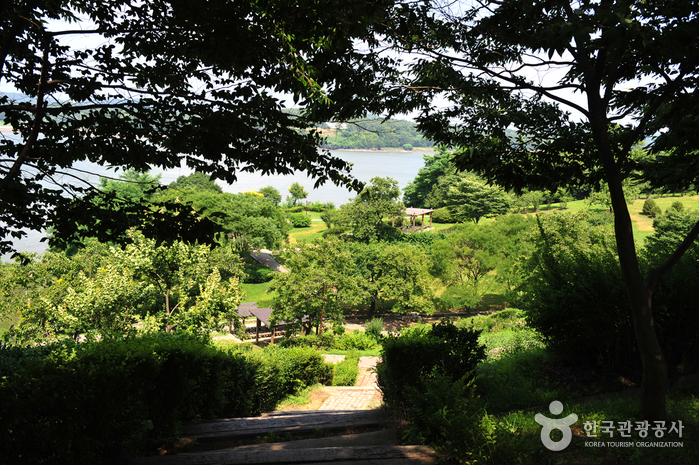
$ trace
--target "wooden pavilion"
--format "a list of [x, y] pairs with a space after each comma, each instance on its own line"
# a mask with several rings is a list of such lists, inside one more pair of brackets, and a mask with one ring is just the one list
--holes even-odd
[[[409, 216], [410, 220], [411, 229], [415, 229], [416, 218], [420, 215], [422, 219], [420, 229], [424, 229], [425, 225], [425, 215], [429, 214], [429, 227], [432, 227], [432, 214], [434, 211], [433, 209], [429, 209], [415, 208], [410, 207], [405, 209], [405, 216]], [[395, 218], [392, 225], [395, 226]]]

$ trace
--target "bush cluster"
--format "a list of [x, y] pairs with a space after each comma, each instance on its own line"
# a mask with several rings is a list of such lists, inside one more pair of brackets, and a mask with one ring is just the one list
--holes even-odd
[[661, 209], [654, 200], [649, 198], [644, 203], [642, 210], [642, 214], [646, 215], [652, 218], [662, 215], [662, 211]]
[[398, 336], [390, 335], [384, 339], [381, 352], [382, 361], [377, 366], [379, 388], [383, 391], [384, 402], [393, 408], [404, 408], [410, 405], [414, 399], [409, 387], [423, 393], [429, 380], [437, 376], [445, 376], [454, 382], [462, 378], [471, 378], [477, 364], [485, 358], [485, 348], [477, 341], [481, 331], [473, 331], [467, 328], [459, 328], [450, 322], [444, 321], [438, 324], [414, 326], [406, 329]]
[[638, 358], [635, 352], [635, 339], [632, 331], [627, 293], [623, 284], [612, 225], [594, 225], [588, 222], [586, 213], [575, 214], [555, 213], [540, 219], [535, 251], [524, 268], [528, 276], [521, 288], [520, 308], [526, 309], [527, 323], [541, 334], [550, 348], [569, 362], [596, 366], [614, 371], [630, 367]]
[[307, 209], [310, 211], [319, 213], [324, 212], [329, 210], [333, 210], [336, 208], [334, 203], [330, 202], [323, 203], [323, 202], [316, 201], [309, 205], [308, 205]]
[[306, 227], [310, 226], [312, 222], [311, 218], [304, 213], [293, 213], [289, 215], [289, 220], [295, 228]]
[[451, 213], [447, 207], [442, 207], [434, 210], [432, 214], [432, 221], [435, 223], [453, 223], [457, 222], [453, 218]]
[[58, 344], [27, 348], [12, 347], [0, 349], [0, 463], [26, 464], [99, 463], [108, 458], [122, 457], [149, 450], [176, 436], [181, 424], [216, 417], [253, 415], [273, 407], [286, 395], [301, 387], [331, 380], [332, 369], [315, 350], [300, 348], [253, 352], [226, 352], [218, 350], [191, 336], [174, 336], [160, 334], [146, 337], [78, 344], [68, 341]]
[[320, 337], [316, 335], [311, 335], [284, 339], [279, 345], [282, 347], [309, 347], [344, 350], [370, 350], [378, 347], [378, 343], [375, 338], [365, 332], [359, 331], [351, 333], [336, 335], [329, 332], [324, 332]]
[[415, 442], [435, 444], [457, 460], [471, 457], [478, 454], [478, 450], [485, 440], [480, 423], [485, 414], [482, 404], [476, 395], [473, 380], [477, 364], [486, 357], [484, 347], [478, 343], [479, 332], [457, 327], [449, 321], [430, 326], [422, 325], [409, 328], [398, 337], [390, 336], [383, 341], [381, 361], [377, 366], [379, 388], [383, 391], [384, 401], [388, 406], [401, 411], [410, 422], [405, 438]]

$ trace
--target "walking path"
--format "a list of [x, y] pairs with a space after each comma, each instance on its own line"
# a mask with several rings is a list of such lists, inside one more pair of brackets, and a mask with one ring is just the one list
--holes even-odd
[[[375, 367], [380, 357], [374, 357], [368, 356], [360, 358], [358, 365], [359, 371], [359, 375], [355, 386], [327, 386], [323, 389], [331, 395], [319, 406], [319, 410], [367, 410], [379, 407], [382, 399], [380, 390], [378, 388]], [[324, 354], [325, 360], [329, 363], [337, 363], [345, 358], [341, 355], [332, 355]]]
[[252, 257], [262, 264], [271, 268], [278, 272], [287, 273], [289, 270], [277, 262], [271, 254], [272, 252], [266, 249], [262, 249], [249, 253]]

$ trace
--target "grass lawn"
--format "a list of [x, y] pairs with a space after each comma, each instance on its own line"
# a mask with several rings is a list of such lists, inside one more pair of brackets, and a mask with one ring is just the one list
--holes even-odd
[[268, 289], [272, 282], [266, 282], [264, 283], [258, 283], [254, 284], [250, 283], [244, 283], [240, 284], [241, 290], [245, 291], [245, 295], [241, 303], [250, 302], [257, 302], [258, 306], [262, 307], [270, 303], [273, 297], [273, 294], [268, 293]]
[[298, 228], [294, 228], [290, 231], [289, 236], [289, 240], [291, 244], [296, 243], [300, 241], [311, 242], [316, 238], [321, 236], [323, 231], [327, 230], [326, 224], [323, 222], [313, 221], [310, 227]]

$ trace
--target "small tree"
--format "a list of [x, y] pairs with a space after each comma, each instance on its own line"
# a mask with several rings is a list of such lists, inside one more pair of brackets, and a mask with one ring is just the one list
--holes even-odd
[[662, 211], [661, 209], [654, 200], [649, 198], [650, 199], [645, 200], [642, 210], [642, 214], [646, 215], [652, 218], [662, 215]]
[[348, 204], [341, 206], [339, 214], [339, 223], [341, 227], [351, 231], [354, 238], [360, 241], [367, 242], [385, 237], [396, 230], [384, 222], [400, 216], [404, 210], [403, 204], [399, 201], [400, 192], [397, 181], [391, 178], [374, 177], [366, 187]]
[[470, 221], [477, 223], [484, 217], [492, 217], [507, 213], [510, 208], [511, 200], [508, 194], [497, 186], [490, 186], [476, 176], [470, 173], [460, 173], [443, 176], [433, 188], [426, 202], [431, 208], [447, 207], [455, 221], [461, 222]]
[[432, 300], [434, 295], [431, 286], [433, 279], [428, 272], [429, 257], [418, 248], [405, 244], [388, 244], [381, 242], [373, 242], [368, 244], [362, 243], [351, 244], [351, 249], [355, 262], [355, 273], [362, 278], [362, 285], [370, 305], [369, 315], [373, 315], [380, 301], [392, 302], [392, 311], [397, 312], [415, 311], [420, 312], [431, 312], [435, 310]]
[[264, 197], [268, 199], [278, 207], [281, 203], [282, 197], [277, 189], [270, 185], [262, 188], [259, 191]]
[[308, 193], [303, 186], [301, 186], [299, 182], [294, 182], [289, 189], [290, 195], [286, 198], [290, 205], [295, 206], [299, 200], [307, 199]]
[[335, 238], [326, 239], [322, 238], [308, 244], [300, 244], [283, 254], [289, 272], [276, 274], [269, 291], [274, 293], [272, 322], [285, 321], [292, 332], [304, 327], [308, 333], [312, 327], [316, 327], [318, 334], [322, 332], [322, 326], [326, 321], [337, 325], [342, 323], [343, 306], [359, 303], [363, 299], [364, 292], [360, 285], [360, 279], [352, 271], [354, 267], [353, 258], [346, 244]]

